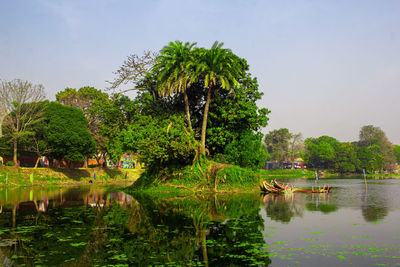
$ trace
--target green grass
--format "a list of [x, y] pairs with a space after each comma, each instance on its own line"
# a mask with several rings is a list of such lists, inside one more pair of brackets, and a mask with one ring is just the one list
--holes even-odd
[[[40, 168], [36, 169], [32, 168], [17, 168], [4, 166], [0, 166], [0, 186], [39, 186], [60, 185], [83, 184], [87, 184], [93, 180], [94, 173], [96, 173], [96, 179], [94, 182], [103, 184], [114, 183], [120, 183], [124, 182], [131, 184], [139, 177], [143, 170], [135, 169], [100, 169], [102, 168], [94, 169], [93, 168], [87, 169], [82, 168], [78, 169], [59, 168], [61, 169]], [[33, 175], [33, 178], [31, 182], [31, 175]]]
[[278, 169], [274, 170], [259, 170], [260, 175], [267, 177], [271, 176], [271, 177], [279, 179], [282, 178], [315, 178], [315, 174], [314, 170], [302, 169]]

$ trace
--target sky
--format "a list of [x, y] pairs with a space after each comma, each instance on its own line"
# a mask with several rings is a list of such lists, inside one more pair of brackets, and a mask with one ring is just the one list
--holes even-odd
[[183, 0], [153, 0], [139, 1], [115, 0], [1, 0], [0, 5], [0, 79], [7, 80], [18, 78], [37, 84], [44, 84], [48, 99], [55, 99], [55, 94], [67, 87], [78, 88], [89, 85], [104, 90], [108, 85], [106, 81], [114, 78], [114, 73], [130, 54], [142, 54], [146, 50], [158, 51], [170, 42], [176, 40], [195, 42], [201, 47], [210, 47], [216, 41], [224, 42], [224, 46], [249, 62], [251, 74], [258, 79], [260, 91], [265, 94], [258, 104], [271, 110], [269, 124], [262, 131], [266, 133], [274, 129], [286, 128], [295, 133], [302, 133], [304, 138], [328, 135], [343, 141], [357, 141], [359, 132], [363, 125], [379, 126], [393, 143], [400, 145], [400, 1], [396, 0], [327, 0], [323, 1], [289, 0], [205, 0], [201, 1]]

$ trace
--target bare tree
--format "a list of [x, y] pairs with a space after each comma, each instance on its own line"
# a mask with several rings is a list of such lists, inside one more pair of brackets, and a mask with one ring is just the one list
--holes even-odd
[[127, 59], [126, 59], [121, 67], [114, 73], [116, 76], [113, 81], [107, 81], [111, 85], [108, 89], [114, 90], [120, 87], [121, 85], [132, 84], [135, 86], [132, 88], [121, 91], [121, 93], [131, 90], [138, 89], [137, 86], [139, 82], [144, 80], [146, 76], [151, 70], [155, 64], [155, 60], [158, 54], [154, 52], [150, 51], [144, 51], [143, 56], [138, 56], [137, 54], [133, 54], [129, 55]]
[[4, 102], [0, 100], [0, 137], [2, 137], [2, 130], [3, 120], [6, 115], [7, 115], [5, 107], [3, 107], [2, 102]]
[[301, 132], [296, 134], [291, 134], [291, 137], [289, 141], [289, 157], [292, 164], [292, 169], [294, 169], [294, 162], [297, 156], [298, 157], [300, 153], [300, 152], [304, 151], [304, 144]]
[[0, 84], [0, 105], [5, 115], [3, 123], [5, 131], [7, 128], [7, 134], [14, 147], [13, 156], [14, 165], [17, 166], [17, 146], [18, 142], [23, 136], [32, 134], [29, 129], [30, 126], [40, 121], [43, 113], [43, 105], [38, 104], [45, 99], [44, 89], [43, 85], [34, 85], [27, 81], [16, 79], [11, 81], [2, 81]]

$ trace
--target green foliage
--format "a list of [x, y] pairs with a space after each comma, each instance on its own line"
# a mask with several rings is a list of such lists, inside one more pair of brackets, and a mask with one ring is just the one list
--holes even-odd
[[265, 135], [264, 142], [267, 148], [268, 153], [271, 155], [271, 159], [274, 160], [278, 161], [279, 164], [282, 164], [286, 159], [289, 155], [289, 142], [292, 135], [291, 134], [288, 129], [284, 128], [279, 129], [271, 131], [267, 134]]
[[45, 122], [46, 120], [45, 138], [47, 145], [51, 150], [49, 156], [56, 159], [60, 159], [64, 158], [71, 161], [83, 161], [85, 156], [89, 156], [93, 154], [95, 150], [95, 143], [91, 135], [87, 130], [87, 121], [82, 111], [78, 109], [60, 104], [55, 102], [51, 102], [46, 110], [46, 115]]
[[394, 145], [394, 155], [397, 163], [400, 163], [400, 145]]
[[360, 135], [359, 145], [362, 147], [370, 147], [374, 154], [379, 154], [374, 156], [376, 161], [374, 165], [379, 169], [374, 170], [390, 169], [395, 161], [393, 146], [382, 129], [378, 127], [372, 125], [362, 126], [359, 137]]
[[193, 47], [196, 43], [192, 43], [187, 42], [184, 44], [180, 41], [170, 42], [170, 43], [160, 51], [160, 55], [156, 59], [156, 63], [153, 69], [153, 71], [157, 73], [158, 79], [158, 92], [163, 96], [170, 96], [176, 94], [183, 93], [184, 99], [186, 118], [189, 128], [191, 128], [191, 121], [189, 107], [189, 103], [187, 95], [187, 88], [195, 79], [195, 60]]
[[256, 103], [262, 97], [263, 93], [258, 91], [258, 83], [256, 78], [251, 78], [248, 73], [245, 78], [240, 81], [240, 85], [236, 88], [234, 93], [224, 90], [220, 91], [214, 98], [210, 105], [207, 132], [207, 145], [209, 148], [211, 154], [223, 153], [226, 146], [235, 140], [239, 139], [242, 133], [248, 131], [258, 131], [267, 125], [269, 110], [265, 108], [259, 108]]
[[229, 166], [217, 173], [217, 178], [219, 181], [219, 185], [224, 186], [238, 188], [244, 187], [251, 188], [255, 188], [259, 184], [260, 180], [260, 176], [258, 173], [248, 169], [232, 165], [234, 166]]
[[239, 85], [239, 81], [244, 75], [243, 61], [237, 56], [231, 52], [231, 50], [222, 48], [223, 43], [215, 42], [210, 49], [199, 48], [195, 50], [195, 60], [196, 68], [194, 76], [193, 74], [195, 80], [200, 80], [200, 84], [203, 84], [206, 92], [201, 129], [201, 151], [203, 155], [205, 153], [206, 133], [208, 120], [209, 106], [214, 94], [218, 93], [219, 89], [231, 91]]
[[306, 138], [305, 143], [307, 152], [306, 153], [306, 160], [311, 167], [318, 168], [322, 168], [326, 169], [335, 167], [336, 152], [340, 146], [340, 142], [334, 138], [327, 136], [322, 136], [318, 138]]
[[343, 173], [360, 171], [359, 168], [361, 162], [360, 161], [357, 156], [357, 150], [356, 152], [357, 146], [354, 144], [350, 143], [346, 142], [348, 143], [341, 143], [336, 153], [336, 160], [335, 167], [339, 172]]
[[66, 105], [78, 108], [82, 110], [87, 120], [87, 126], [88, 130], [92, 136], [95, 141], [96, 145], [96, 154], [103, 153], [103, 155], [106, 151], [107, 136], [101, 132], [104, 121], [104, 113], [103, 113], [110, 104], [109, 95], [93, 87], [87, 87], [83, 87], [78, 90], [69, 88], [67, 88], [63, 91], [57, 93], [56, 97], [57, 101], [65, 105]]
[[162, 168], [176, 165], [180, 166], [188, 164], [193, 160], [196, 144], [193, 134], [186, 127], [184, 119], [178, 115], [171, 115], [168, 117], [161, 117], [139, 116], [135, 122], [129, 125], [127, 129], [122, 131], [120, 135], [120, 141], [124, 151], [131, 151], [138, 154], [140, 161], [146, 163], [153, 168]]
[[347, 143], [341, 143], [333, 137], [324, 136], [317, 138], [307, 138], [305, 141], [306, 149], [305, 159], [308, 163], [310, 167], [329, 169], [334, 169], [342, 173], [360, 172], [364, 169], [371, 174], [376, 171], [389, 170], [392, 168], [395, 156], [395, 148], [390, 142], [383, 131], [378, 127], [370, 125], [362, 127], [360, 134], [360, 142]]
[[360, 166], [361, 170], [364, 169], [368, 172], [372, 173], [375, 171], [382, 170], [383, 166], [383, 161], [384, 161], [383, 157], [379, 152], [379, 147], [376, 145], [366, 147], [364, 146], [359, 147], [357, 152], [357, 156], [360, 161]]
[[11, 161], [9, 161], [5, 163], [5, 166], [14, 166], [14, 163]]
[[225, 158], [228, 162], [238, 165], [242, 167], [246, 167], [254, 169], [262, 168], [264, 167], [267, 154], [265, 150], [261, 141], [262, 137], [262, 134], [256, 134], [250, 131], [246, 131], [240, 135], [229, 144], [226, 147], [224, 152]]

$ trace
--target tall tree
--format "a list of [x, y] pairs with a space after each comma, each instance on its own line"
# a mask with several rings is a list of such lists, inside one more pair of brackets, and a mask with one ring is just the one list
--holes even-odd
[[187, 42], [183, 44], [180, 40], [175, 42], [171, 42], [160, 51], [160, 55], [156, 59], [156, 63], [153, 70], [158, 73], [159, 87], [158, 85], [159, 91], [162, 96], [169, 96], [175, 94], [183, 93], [184, 99], [186, 120], [189, 128], [192, 129], [189, 107], [189, 102], [187, 92], [187, 87], [194, 81], [195, 75], [195, 60], [193, 51], [193, 47], [197, 44]]
[[11, 81], [2, 81], [0, 85], [0, 101], [3, 112], [7, 114], [4, 119], [3, 124], [7, 131], [9, 139], [13, 144], [13, 160], [15, 167], [17, 164], [17, 151], [18, 141], [23, 137], [32, 133], [29, 129], [30, 126], [38, 122], [42, 119], [43, 113], [42, 107], [39, 103], [44, 100], [45, 96], [43, 85], [34, 85], [27, 81], [16, 79]]
[[305, 141], [306, 151], [305, 158], [308, 163], [313, 167], [318, 168], [335, 168], [335, 162], [336, 154], [340, 146], [340, 142], [336, 139], [332, 137], [326, 136], [322, 136], [318, 138], [307, 138]]
[[292, 170], [294, 167], [294, 162], [297, 156], [298, 158], [304, 150], [304, 144], [301, 132], [296, 134], [291, 134], [291, 136], [289, 140], [288, 154], [291, 162], [292, 164]]
[[[119, 88], [121, 93], [135, 89], [139, 89], [138, 84], [142, 82], [146, 78], [148, 74], [154, 66], [157, 53], [150, 51], [145, 51], [142, 56], [136, 54], [132, 54], [128, 56], [121, 67], [114, 73], [116, 76], [113, 81], [107, 81], [110, 85], [110, 89], [115, 90]], [[133, 84], [134, 88], [121, 89], [121, 87], [128, 84]]]
[[339, 148], [336, 152], [335, 167], [335, 169], [342, 173], [353, 172], [360, 171], [359, 167], [361, 163], [357, 156], [357, 150], [356, 152], [357, 147], [356, 143], [345, 142], [340, 144]]
[[272, 159], [276, 160], [282, 166], [284, 161], [288, 158], [289, 152], [289, 144], [290, 140], [292, 137], [292, 135], [287, 128], [282, 128], [280, 129], [274, 130], [267, 133], [264, 139], [264, 142], [267, 148], [268, 152], [272, 157]]
[[397, 163], [400, 163], [400, 145], [395, 145], [393, 146], [394, 148], [394, 153], [395, 159]]
[[95, 155], [98, 161], [100, 159], [99, 155], [106, 153], [106, 137], [100, 132], [102, 120], [101, 114], [102, 110], [99, 108], [105, 105], [109, 102], [109, 98], [108, 94], [101, 91], [93, 87], [86, 86], [81, 88], [78, 90], [71, 88], [67, 88], [63, 91], [58, 92], [56, 96], [57, 101], [63, 104], [81, 109], [87, 119], [88, 124], [87, 126], [88, 130], [94, 139], [96, 143], [96, 151]]
[[388, 169], [392, 166], [395, 161], [394, 153], [392, 144], [387, 137], [384, 131], [379, 127], [371, 125], [366, 125], [361, 128], [359, 136], [359, 143], [361, 147], [377, 146], [379, 153], [383, 160], [383, 169]]
[[[261, 99], [263, 93], [258, 91], [258, 83], [256, 78], [251, 78], [250, 73], [246, 73], [246, 77], [240, 80], [240, 84], [235, 90], [234, 94], [225, 90], [221, 90], [218, 95], [213, 100], [210, 105], [207, 128], [207, 137], [206, 144], [210, 149], [210, 154], [214, 155], [222, 153], [226, 150], [226, 146], [235, 140], [239, 140], [244, 132], [250, 131], [257, 132], [263, 127], [267, 126], [269, 110], [265, 108], [258, 108], [257, 101]], [[201, 121], [202, 111], [194, 113], [193, 121]], [[247, 64], [245, 64], [246, 69], [247, 71]]]
[[70, 161], [82, 162], [85, 157], [93, 155], [95, 151], [95, 141], [87, 130], [87, 120], [81, 110], [73, 107], [62, 105], [56, 102], [51, 102], [46, 109], [45, 124], [46, 122], [45, 137], [47, 148], [52, 151], [48, 154], [52, 158], [60, 160], [64, 158]]
[[196, 77], [202, 79], [207, 90], [206, 103], [205, 101], [204, 109], [201, 132], [201, 151], [203, 155], [205, 152], [205, 146], [207, 123], [209, 108], [212, 98], [212, 94], [220, 88], [228, 91], [233, 90], [233, 87], [238, 85], [238, 80], [243, 77], [243, 73], [239, 58], [228, 49], [222, 48], [223, 44], [216, 41], [210, 49], [197, 49], [198, 54], [197, 55], [198, 58], [196, 72]]

